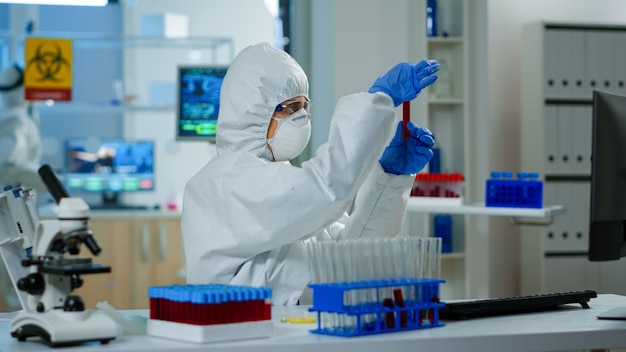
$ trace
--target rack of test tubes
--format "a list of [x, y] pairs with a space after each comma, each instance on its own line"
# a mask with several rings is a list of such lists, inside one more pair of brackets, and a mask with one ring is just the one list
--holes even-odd
[[350, 240], [307, 242], [307, 248], [312, 282], [309, 286], [313, 292], [313, 304], [309, 311], [317, 312], [317, 328], [310, 331], [313, 333], [348, 337], [444, 326], [439, 321], [439, 309], [446, 305], [440, 301], [439, 286], [445, 281], [440, 279], [441, 251], [441, 238], [399, 236], [391, 238], [373, 238]]
[[418, 173], [415, 177], [414, 183], [411, 192], [411, 197], [420, 197], [423, 199], [427, 199], [432, 202], [435, 201], [458, 204], [458, 205], [462, 204], [462, 190], [464, 178], [462, 174], [458, 173]]
[[543, 203], [543, 182], [539, 180], [539, 174], [534, 172], [518, 172], [516, 180], [513, 177], [513, 172], [507, 171], [491, 171], [491, 178], [486, 181], [486, 199], [485, 203], [487, 207], [504, 207], [527, 208], [541, 208]]
[[148, 292], [150, 304], [150, 318], [148, 322], [147, 331], [149, 335], [201, 343], [263, 337], [271, 336], [273, 329], [273, 324], [271, 320], [271, 289], [263, 287], [254, 287], [211, 284], [207, 285], [179, 285], [150, 287]]

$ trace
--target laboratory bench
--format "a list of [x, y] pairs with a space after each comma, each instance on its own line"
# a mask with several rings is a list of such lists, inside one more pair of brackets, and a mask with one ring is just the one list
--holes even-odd
[[[151, 208], [142, 209], [104, 208], [90, 208], [90, 218], [93, 220], [105, 220], [128, 219], [141, 218], [164, 219], [180, 219], [182, 212], [179, 210], [174, 211], [161, 208], [157, 209]], [[38, 214], [41, 219], [51, 219], [56, 218], [56, 205], [46, 205], [38, 208]]]
[[[292, 324], [280, 322], [282, 317], [289, 316], [301, 316], [309, 314], [306, 306], [277, 306], [272, 308], [273, 333], [270, 337], [253, 339], [203, 344], [179, 341], [144, 335], [121, 335], [104, 346], [96, 342], [67, 348], [71, 352], [96, 351], [185, 351], [189, 350], [218, 351], [251, 351], [258, 352], [326, 351], [362, 352], [375, 351], [470, 351], [539, 351], [607, 349], [626, 348], [626, 320], [600, 320], [595, 317], [615, 307], [626, 307], [626, 296], [601, 294], [589, 302], [590, 309], [584, 309], [577, 305], [568, 305], [554, 311], [513, 315], [457, 321], [444, 321], [445, 326], [425, 329], [355, 337], [343, 337], [313, 334], [309, 332], [317, 324]], [[35, 338], [20, 342], [10, 336], [8, 324], [14, 313], [2, 313], [0, 317], [0, 351], [62, 351], [62, 348], [52, 348]], [[122, 313], [129, 316], [148, 316], [148, 310], [127, 310]]]
[[175, 211], [143, 209], [141, 210], [119, 210], [115, 209], [107, 210], [92, 210], [90, 212], [90, 216], [91, 220], [130, 219], [142, 218], [157, 219], [173, 219], [180, 220], [181, 216], [181, 212]]
[[[95, 304], [103, 299], [119, 309], [148, 309], [148, 287], [155, 286], [185, 283], [181, 228], [181, 211], [158, 210], [120, 209], [92, 210], [90, 212], [90, 227], [102, 249], [100, 255], [94, 256], [84, 249], [79, 256], [91, 258], [93, 262], [112, 267], [110, 273], [83, 276], [84, 284], [74, 292], [83, 298], [87, 308], [95, 308]], [[53, 209], [40, 211], [40, 218], [47, 219], [56, 217]]]

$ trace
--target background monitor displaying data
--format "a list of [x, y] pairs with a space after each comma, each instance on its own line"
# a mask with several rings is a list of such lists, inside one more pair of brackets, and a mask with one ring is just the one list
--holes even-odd
[[153, 141], [121, 140], [100, 140], [96, 138], [67, 139], [65, 146], [66, 163], [63, 182], [70, 194], [85, 192], [102, 194], [102, 206], [114, 208], [124, 208], [128, 206], [121, 203], [120, 196], [126, 193], [146, 191], [152, 191], [155, 187], [154, 160], [154, 145]]
[[220, 94], [222, 82], [227, 71], [227, 66], [178, 66], [178, 87], [177, 116], [176, 120], [177, 126], [177, 140], [193, 140], [214, 141], [215, 139], [220, 103]]
[[593, 92], [592, 163], [590, 204], [589, 261], [600, 261], [617, 260], [626, 256], [626, 121], [626, 96], [597, 90]]

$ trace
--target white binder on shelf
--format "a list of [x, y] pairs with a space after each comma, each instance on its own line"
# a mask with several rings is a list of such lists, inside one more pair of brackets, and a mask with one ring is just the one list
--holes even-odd
[[593, 30], [587, 30], [585, 34], [586, 40], [586, 68], [588, 84], [586, 96], [590, 98], [594, 89], [603, 89], [603, 83], [605, 80], [605, 69], [603, 65], [608, 65], [612, 66], [611, 62], [612, 60], [613, 52], [607, 53], [607, 45], [605, 44], [606, 32]]
[[590, 212], [590, 202], [581, 200], [589, 199], [590, 191], [590, 184], [585, 182], [579, 182], [576, 186], [577, 188], [575, 196], [577, 200], [576, 204], [577, 208], [576, 212], [577, 214], [576, 221], [578, 230], [582, 234], [582, 238], [577, 238], [577, 248], [586, 253], [588, 247]]
[[558, 92], [557, 84], [561, 78], [559, 58], [560, 60], [559, 52], [561, 40], [560, 31], [552, 30], [546, 30], [544, 34], [544, 98], [553, 98], [558, 96], [557, 92]]
[[[560, 220], [558, 218], [566, 217], [564, 213], [562, 216], [555, 218], [552, 223], [543, 227], [543, 245], [544, 251], [548, 251], [553, 250], [558, 248], [557, 242], [556, 229]], [[557, 184], [548, 182], [545, 182], [543, 189], [543, 200], [544, 204], [557, 204], [558, 200], [557, 195]]]
[[[573, 171], [582, 174], [589, 175], [591, 171], [592, 129], [592, 108], [589, 106], [580, 106], [572, 106], [572, 130], [573, 136], [572, 140]], [[588, 198], [587, 194], [582, 200]]]
[[613, 89], [616, 93], [621, 94], [626, 94], [626, 64], [624, 64], [626, 61], [626, 33], [621, 31], [612, 33], [613, 45], [614, 52], [613, 53], [614, 57], [613, 62], [613, 74], [614, 80]]
[[583, 250], [580, 245], [582, 240], [578, 236], [582, 236], [581, 228], [582, 224], [580, 220], [583, 210], [581, 206], [581, 198], [578, 197], [581, 195], [580, 187], [581, 185], [575, 182], [566, 182], [564, 185], [564, 192], [563, 196], [567, 199], [568, 209], [572, 210], [568, 217], [565, 232], [567, 236], [563, 238], [561, 249], [571, 251]]
[[573, 131], [571, 115], [572, 117], [572, 107], [568, 105], [560, 105], [557, 109], [557, 131], [558, 135], [557, 140], [557, 156], [556, 165], [559, 174], [570, 174], [572, 171], [572, 148], [573, 142], [572, 133]]
[[561, 65], [563, 65], [565, 72], [565, 79], [567, 83], [567, 87], [563, 87], [563, 91], [566, 97], [581, 99], [586, 97], [585, 80], [585, 38], [584, 31], [580, 30], [567, 31], [569, 32], [565, 41], [567, 48], [565, 53], [567, 57], [562, 57]]
[[[558, 169], [559, 165], [557, 161], [558, 157], [558, 135], [559, 137], [557, 119], [557, 107], [552, 105], [544, 106], [544, 143], [545, 147], [544, 152], [544, 170], [546, 174], [555, 173]], [[554, 203], [546, 203], [550, 205]]]
[[[616, 84], [615, 83], [614, 69], [615, 63], [615, 54], [614, 56], [615, 49], [613, 46], [613, 33], [610, 31], [602, 31], [599, 35], [601, 50], [602, 51], [597, 53], [601, 72], [601, 82], [600, 89], [615, 91]], [[623, 64], [624, 60], [623, 58], [618, 64]]]

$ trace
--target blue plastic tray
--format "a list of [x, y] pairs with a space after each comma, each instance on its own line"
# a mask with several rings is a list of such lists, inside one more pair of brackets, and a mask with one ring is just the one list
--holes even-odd
[[350, 337], [364, 335], [444, 326], [439, 321], [439, 309], [446, 305], [439, 301], [439, 286], [445, 280], [437, 279], [391, 279], [381, 280], [318, 284], [309, 285], [313, 291], [313, 306], [308, 310], [317, 312], [317, 329], [311, 330], [312, 333]]

